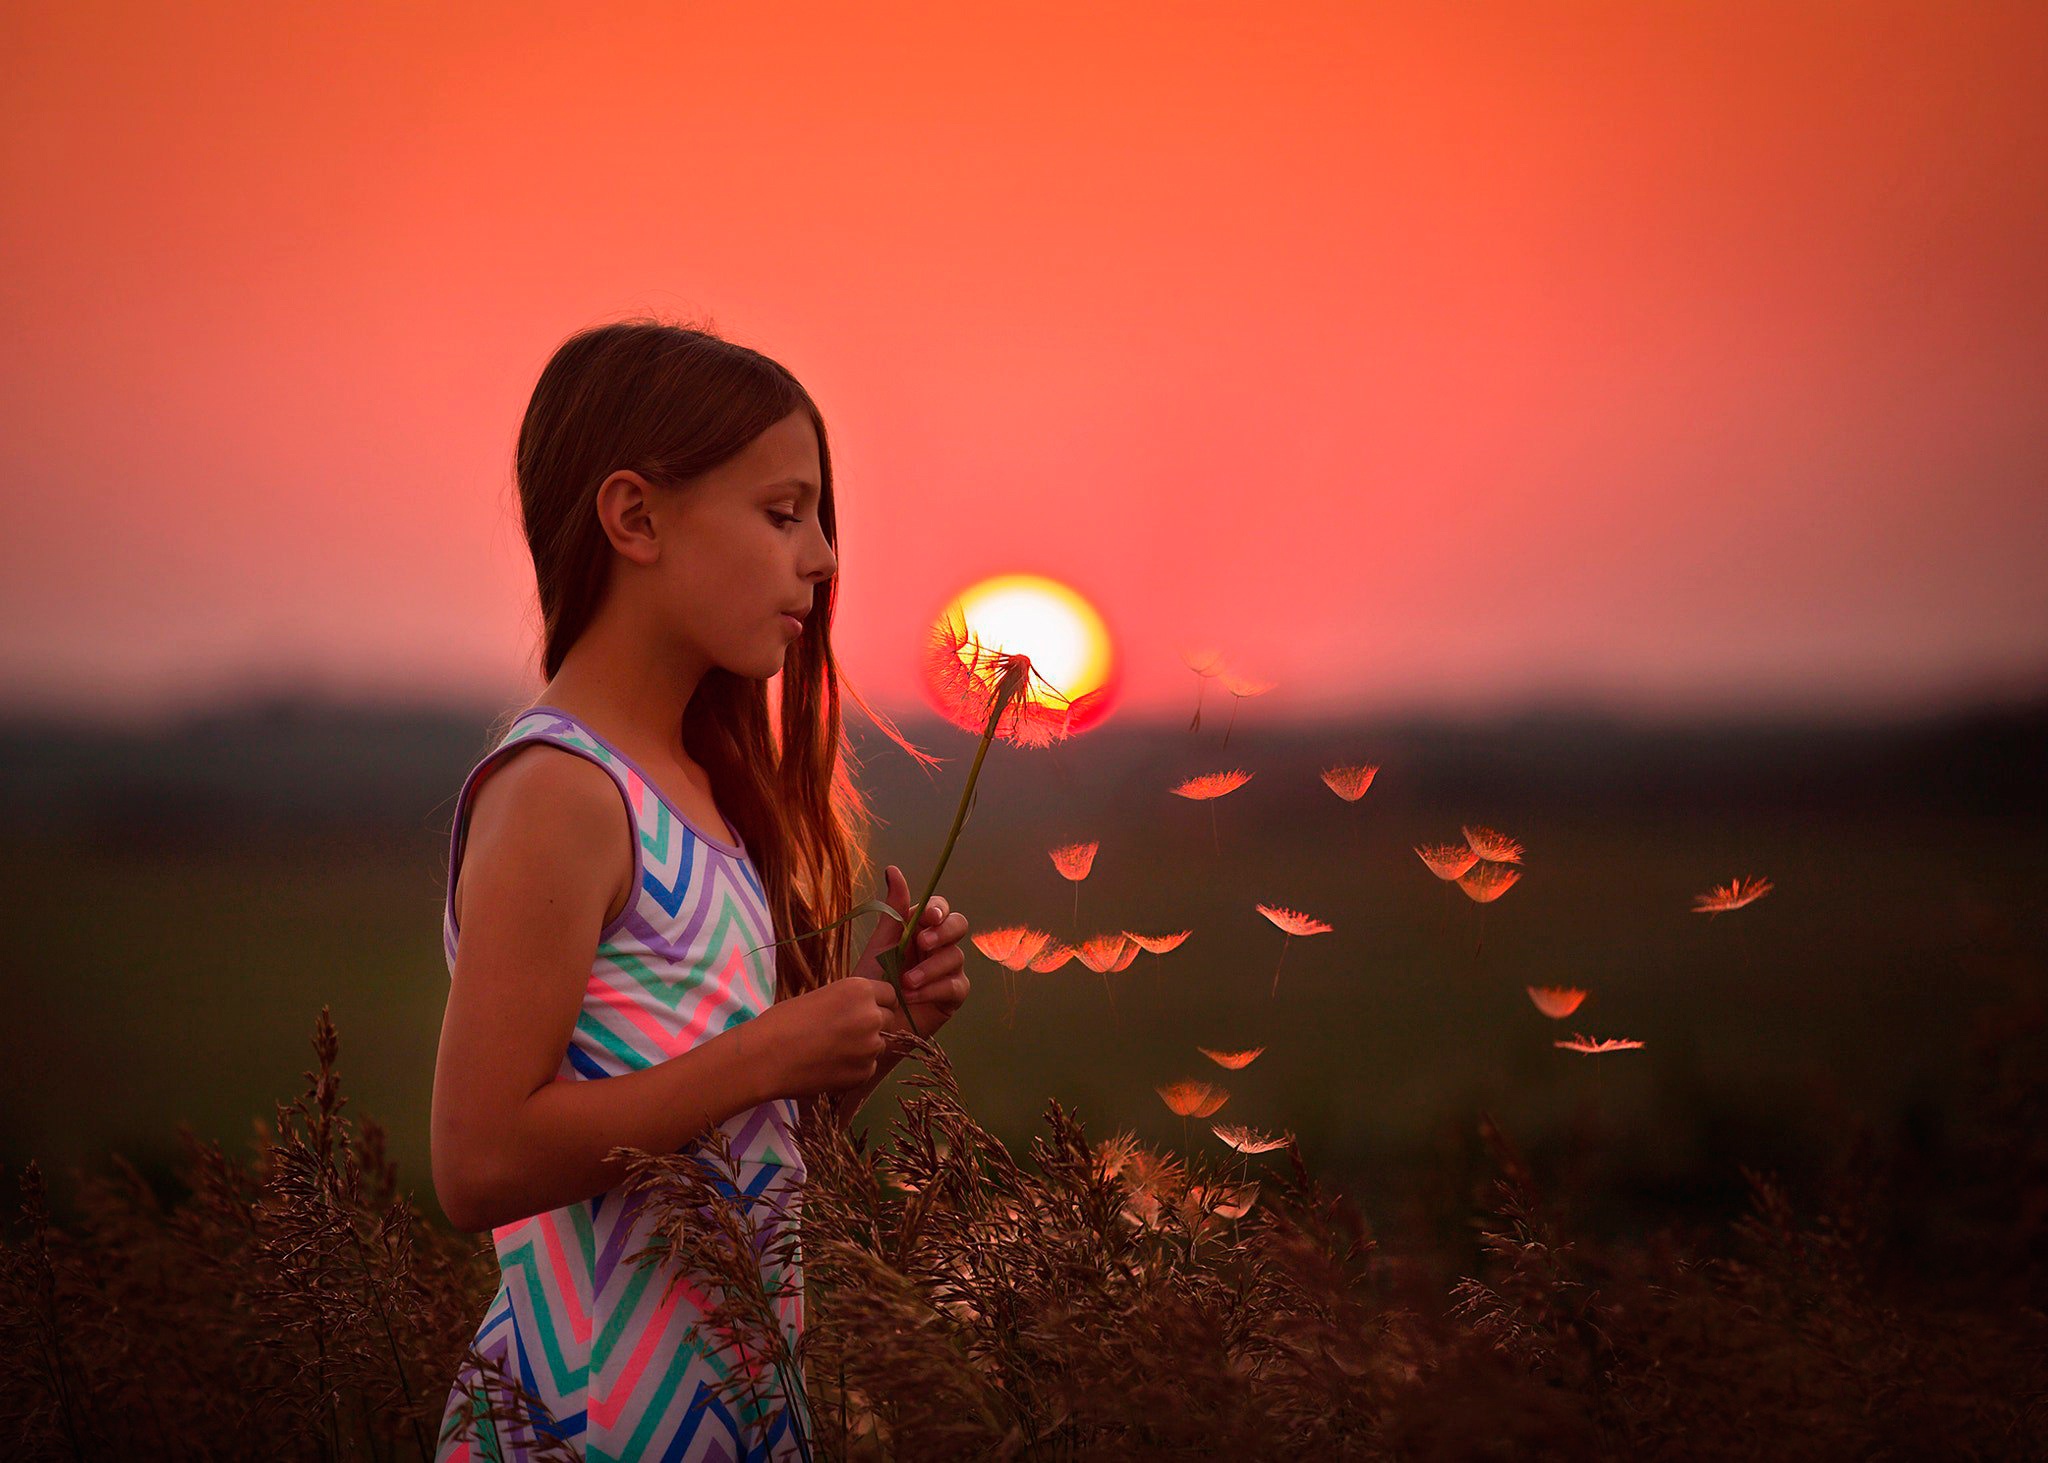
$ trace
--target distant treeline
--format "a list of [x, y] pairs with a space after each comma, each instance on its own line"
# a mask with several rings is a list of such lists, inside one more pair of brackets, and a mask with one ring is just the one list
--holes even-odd
[[[1625, 806], [1640, 812], [1729, 806], [1974, 814], [2033, 821], [2048, 813], [2048, 698], [1887, 720], [1634, 720], [1596, 712], [1541, 710], [1482, 720], [1412, 717], [1282, 724], [1252, 701], [1241, 707], [1226, 747], [1220, 743], [1228, 705], [1210, 705], [1198, 732], [1183, 721], [1116, 720], [1049, 754], [1034, 748], [1011, 756], [1057, 759], [1071, 786], [1092, 785], [1112, 800], [1143, 769], [1185, 772], [1237, 765], [1261, 769], [1306, 805], [1325, 797], [1313, 769], [1330, 762], [1368, 760], [1399, 771], [1376, 786], [1375, 800], [1420, 804]], [[0, 821], [14, 836], [179, 838], [325, 827], [383, 831], [444, 829], [460, 780], [512, 708], [415, 707], [277, 697], [212, 709], [147, 731], [0, 713]], [[870, 798], [900, 808], [929, 796], [934, 781], [850, 709], [849, 732]], [[908, 718], [898, 728], [917, 746], [949, 760], [972, 751], [967, 735], [939, 722]]]

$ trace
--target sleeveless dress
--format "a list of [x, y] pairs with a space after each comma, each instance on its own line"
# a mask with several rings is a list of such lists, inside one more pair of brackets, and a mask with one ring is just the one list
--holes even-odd
[[[669, 1263], [633, 1264], [652, 1227], [616, 1190], [493, 1230], [502, 1283], [475, 1336], [477, 1349], [547, 1404], [550, 1439], [524, 1427], [479, 1422], [474, 1440], [456, 1441], [464, 1405], [488, 1383], [468, 1367], [456, 1379], [446, 1408], [438, 1463], [578, 1454], [590, 1460], [803, 1460], [814, 1435], [800, 1377], [792, 1400], [764, 1365], [759, 1416], [736, 1416], [713, 1387], [739, 1359], [694, 1324], [707, 1303], [695, 1277]], [[742, 840], [714, 837], [667, 802], [633, 761], [566, 712], [540, 705], [523, 713], [466, 778], [454, 812], [443, 926], [445, 955], [452, 976], [458, 935], [453, 902], [472, 792], [485, 772], [514, 749], [538, 740], [594, 762], [608, 772], [624, 797], [638, 874], [634, 898], [600, 933], [579, 1015], [554, 1080], [593, 1081], [649, 1067], [761, 1013], [775, 998], [775, 950], [746, 951], [775, 939], [762, 887]], [[805, 1171], [789, 1135], [797, 1116], [795, 1100], [783, 1096], [743, 1112], [724, 1122], [744, 1190], [775, 1193], [795, 1221]], [[782, 1268], [763, 1255], [764, 1279], [792, 1348], [803, 1327], [800, 1263]], [[757, 1207], [760, 1243], [772, 1236]]]

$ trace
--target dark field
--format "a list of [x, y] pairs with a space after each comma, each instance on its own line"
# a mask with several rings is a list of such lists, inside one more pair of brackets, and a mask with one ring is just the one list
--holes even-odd
[[[1219, 1081], [1233, 1096], [1217, 1120], [1295, 1131], [1316, 1174], [1350, 1188], [1376, 1225], [1438, 1227], [1468, 1199], [1478, 1113], [1490, 1112], [1544, 1171], [1568, 1173], [1585, 1223], [1613, 1234], [1733, 1214], [1745, 1199], [1739, 1164], [1799, 1177], [1828, 1160], [1858, 1117], [1937, 1163], [1976, 1069], [1972, 1033], [2039, 1006], [2048, 934], [2040, 888], [2048, 867], [2043, 708], [2003, 709], [1895, 725], [1642, 725], [1550, 714], [1500, 722], [1274, 728], [1247, 702], [1224, 749], [1222, 708], [1197, 731], [1115, 725], [1051, 751], [995, 747], [942, 891], [980, 929], [1025, 921], [1069, 940], [1117, 928], [1194, 934], [1108, 980], [1079, 965], [1016, 977], [1016, 1013], [1006, 1020], [1005, 971], [969, 950], [974, 999], [944, 1035], [969, 1110], [1004, 1141], [1021, 1145], [1055, 1096], [1098, 1136], [1129, 1126], [1150, 1142], [1181, 1146], [1183, 1130], [1152, 1089], [1183, 1075]], [[110, 1149], [165, 1173], [179, 1122], [234, 1143], [300, 1082], [314, 1012], [333, 1007], [352, 1107], [387, 1123], [403, 1180], [430, 1211], [425, 1119], [445, 980], [439, 928], [450, 810], [493, 716], [272, 702], [147, 736], [21, 723], [0, 730], [0, 813], [5, 823], [0, 1166], [42, 1159], [61, 1211], [73, 1163], [99, 1168]], [[904, 733], [948, 764], [930, 779], [872, 733], [857, 777], [882, 819], [873, 851], [921, 886], [964, 779], [973, 739], [948, 727], [910, 723]], [[1527, 844], [1525, 878], [1484, 910], [1432, 878], [1410, 846], [1456, 838], [1466, 822], [1493, 825]], [[1777, 887], [1755, 906], [1712, 918], [1689, 911], [1695, 893], [1755, 873]], [[1256, 775], [1209, 806], [1168, 795], [1183, 777], [1233, 766]], [[1593, 993], [1574, 1018], [1545, 1020], [1522, 992], [1528, 984], [1584, 985]], [[1045, 854], [1055, 843], [1101, 841], [1078, 901]], [[1330, 794], [1317, 768], [1363, 760], [1383, 769], [1356, 805]], [[1336, 926], [1320, 936], [1284, 942], [1254, 903], [1297, 907]], [[1643, 1039], [1644, 1050], [1583, 1057], [1550, 1045], [1573, 1032]], [[1267, 1048], [1243, 1073], [1216, 1070], [1195, 1046]]]

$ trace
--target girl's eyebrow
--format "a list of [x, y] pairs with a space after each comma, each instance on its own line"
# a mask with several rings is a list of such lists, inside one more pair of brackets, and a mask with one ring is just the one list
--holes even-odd
[[791, 477], [763, 485], [764, 489], [798, 488], [809, 494], [815, 495], [821, 490], [817, 484], [800, 477]]

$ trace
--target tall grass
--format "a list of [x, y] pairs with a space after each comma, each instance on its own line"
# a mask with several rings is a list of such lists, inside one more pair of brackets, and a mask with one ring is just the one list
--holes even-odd
[[[800, 1216], [772, 1241], [801, 1249], [808, 1323], [794, 1349], [781, 1333], [750, 1236], [768, 1215], [720, 1179], [716, 1148], [631, 1156], [630, 1181], [659, 1219], [643, 1261], [695, 1269], [720, 1299], [707, 1324], [748, 1361], [726, 1377], [738, 1416], [769, 1420], [775, 1395], [804, 1386], [816, 1458], [1992, 1458], [2048, 1455], [2048, 1156], [2041, 1006], [2029, 996], [1987, 1022], [1953, 1164], [1916, 1170], [1912, 1150], [1852, 1133], [1832, 1171], [1796, 1185], [1751, 1173], [1749, 1210], [1722, 1230], [1598, 1242], [1574, 1228], [1568, 1196], [1533, 1171], [1499, 1121], [1478, 1119], [1490, 1171], [1468, 1214], [1472, 1243], [1390, 1254], [1349, 1197], [1317, 1183], [1296, 1147], [1260, 1160], [1160, 1153], [1119, 1132], [1095, 1139], [1055, 1100], [1021, 1159], [973, 1120], [942, 1049], [909, 1036], [902, 1110], [880, 1142], [815, 1123], [797, 1134], [808, 1171]], [[164, 1203], [126, 1163], [81, 1184], [75, 1222], [54, 1222], [37, 1167], [23, 1172], [20, 1221], [0, 1253], [0, 1433], [14, 1458], [414, 1459], [430, 1455], [457, 1367], [484, 1364], [489, 1418], [533, 1421], [534, 1403], [469, 1347], [496, 1280], [488, 1246], [428, 1225], [399, 1185], [377, 1124], [345, 1114], [334, 1027], [322, 1012], [305, 1091], [262, 1126], [247, 1158], [187, 1137], [179, 1197]], [[1939, 1252], [1946, 1269], [1930, 1277], [1899, 1261]]]

